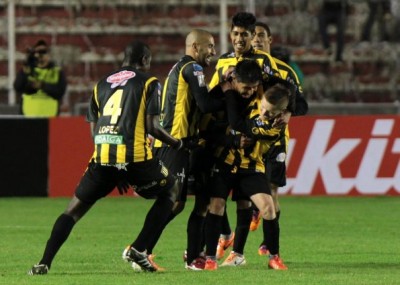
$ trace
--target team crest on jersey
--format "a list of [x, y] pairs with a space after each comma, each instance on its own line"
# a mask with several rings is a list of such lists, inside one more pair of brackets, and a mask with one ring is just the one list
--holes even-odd
[[197, 64], [193, 64], [193, 67], [194, 71], [203, 71], [203, 67], [201, 65]]
[[122, 86], [126, 84], [127, 80], [136, 76], [136, 73], [132, 71], [124, 70], [117, 73], [113, 74], [108, 77], [107, 78], [107, 82], [112, 84], [110, 88], [114, 88], [118, 86]]

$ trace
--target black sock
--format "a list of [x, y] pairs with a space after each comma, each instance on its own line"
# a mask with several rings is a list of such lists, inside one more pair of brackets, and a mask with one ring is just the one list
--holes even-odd
[[188, 221], [187, 232], [187, 263], [189, 264], [196, 258], [197, 258], [202, 250], [203, 238], [205, 217], [197, 215], [195, 211], [192, 211]]
[[49, 239], [47, 242], [45, 250], [42, 258], [38, 264], [46, 264], [50, 268], [53, 260], [55, 256], [63, 244], [67, 239], [75, 224], [74, 219], [70, 216], [65, 214], [61, 214], [57, 219], [53, 226], [53, 228]]
[[252, 210], [253, 209], [249, 208], [247, 209], [243, 209], [237, 210], [237, 223], [235, 231], [235, 236], [234, 240], [233, 251], [240, 254], [243, 254], [249, 231], [249, 227], [251, 222], [252, 216]]
[[[173, 212], [171, 212], [168, 217], [166, 221], [162, 226], [160, 230], [150, 238], [147, 242], [147, 252], [148, 254], [152, 254], [152, 252], [157, 243], [161, 236], [163, 231], [166, 227], [176, 216]], [[133, 247], [133, 244], [132, 245]]]
[[232, 231], [229, 223], [229, 219], [228, 219], [226, 207], [225, 208], [224, 215], [221, 217], [223, 217], [222, 222], [221, 228], [221, 232], [220, 234], [226, 235], [230, 235]]
[[[281, 212], [279, 211], [277, 212], [276, 212], [277, 228], [278, 244], [278, 249], [279, 247], [280, 231], [279, 220]], [[260, 247], [262, 246], [266, 246], [266, 242], [265, 237], [260, 245]], [[263, 228], [264, 226], [264, 222], [265, 224], [266, 220], [263, 220]]]
[[139, 234], [135, 241], [130, 245], [140, 252], [142, 252], [147, 249], [149, 255], [160, 237], [164, 229], [169, 222], [176, 216], [172, 214], [172, 208], [174, 203], [169, 199], [165, 199], [165, 197], [157, 199], [151, 208], [146, 216], [142, 229]]
[[205, 221], [205, 229], [206, 255], [209, 256], [216, 256], [216, 250], [218, 243], [219, 236], [221, 232], [221, 226], [223, 218], [223, 216], [216, 215], [209, 212], [208, 211]]
[[271, 220], [264, 220], [263, 225], [263, 230], [265, 243], [271, 255], [274, 255], [279, 253], [279, 233], [278, 235], [279, 229], [279, 225], [276, 217], [275, 219]]

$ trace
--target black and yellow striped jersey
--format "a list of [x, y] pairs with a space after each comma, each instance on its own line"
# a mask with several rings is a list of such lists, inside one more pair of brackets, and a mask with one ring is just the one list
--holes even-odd
[[[215, 95], [221, 92], [213, 91], [209, 93], [202, 66], [197, 63], [191, 56], [185, 55], [173, 66], [167, 77], [163, 87], [160, 119], [162, 127], [173, 137], [179, 139], [198, 135], [198, 125], [201, 114], [223, 109], [224, 105], [222, 99]], [[154, 144], [154, 147], [167, 146], [157, 139]]]
[[292, 114], [292, 116], [298, 116], [305, 115], [308, 111], [308, 105], [304, 97], [303, 90], [297, 75], [293, 69], [286, 63], [276, 58], [274, 58], [278, 68], [281, 78], [291, 84], [294, 88], [294, 92], [292, 100], [290, 100], [289, 104], [288, 109]]
[[236, 66], [238, 62], [247, 59], [255, 60], [260, 66], [262, 70], [264, 78], [268, 78], [268, 76], [274, 76], [281, 77], [274, 59], [269, 54], [262, 51], [251, 48], [250, 50], [239, 57], [236, 57], [235, 53], [233, 52], [226, 53], [220, 56], [218, 60], [215, 68], [216, 70], [210, 82], [209, 87], [212, 88], [218, 84], [223, 81], [223, 77], [228, 68]]
[[96, 124], [93, 135], [95, 149], [93, 158], [96, 163], [107, 164], [113, 164], [145, 161], [152, 159], [152, 154], [149, 141], [146, 130], [146, 115], [159, 115], [159, 103], [161, 92], [161, 86], [157, 78], [151, 77], [145, 73], [131, 67], [123, 67], [102, 79], [95, 85], [89, 108], [87, 115], [87, 120]]
[[[255, 97], [249, 104], [245, 112], [246, 119], [254, 120], [262, 128], [258, 128], [263, 131], [263, 139], [257, 139], [253, 146], [242, 149], [231, 147], [220, 146], [215, 150], [215, 155], [218, 160], [232, 166], [233, 171], [260, 172], [265, 173], [265, 166], [263, 158], [270, 148], [281, 136], [284, 136], [284, 129], [272, 128], [272, 122], [266, 121], [261, 121], [260, 116], [260, 98]], [[237, 133], [229, 127], [226, 130], [225, 135], [234, 134]]]
[[[292, 113], [292, 116], [300, 116], [305, 115], [308, 111], [308, 104], [304, 97], [303, 90], [297, 75], [293, 69], [286, 63], [276, 58], [274, 58], [280, 73], [282, 79], [286, 81], [291, 84], [294, 88], [291, 100], [289, 101], [289, 105], [287, 109]], [[285, 145], [287, 150], [290, 135], [288, 126], [286, 126], [285, 132], [285, 136], [282, 136], [274, 145]]]

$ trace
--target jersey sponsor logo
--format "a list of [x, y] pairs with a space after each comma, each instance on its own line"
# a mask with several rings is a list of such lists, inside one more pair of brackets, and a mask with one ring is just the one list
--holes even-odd
[[123, 136], [111, 135], [105, 134], [101, 134], [103, 135], [96, 135], [94, 141], [95, 144], [114, 144], [116, 145], [123, 144]]
[[110, 88], [114, 88], [118, 86], [122, 86], [126, 84], [127, 80], [128, 80], [136, 76], [136, 73], [132, 71], [124, 70], [117, 73], [113, 74], [108, 77], [107, 78], [107, 82], [112, 84]]

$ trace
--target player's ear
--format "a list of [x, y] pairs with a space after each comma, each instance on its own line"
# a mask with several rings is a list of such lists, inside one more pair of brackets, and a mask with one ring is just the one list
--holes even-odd
[[151, 56], [144, 55], [142, 58], [142, 62], [141, 60], [142, 66], [150, 65], [151, 57]]
[[193, 50], [196, 52], [198, 52], [198, 43], [194, 42], [192, 45]]

